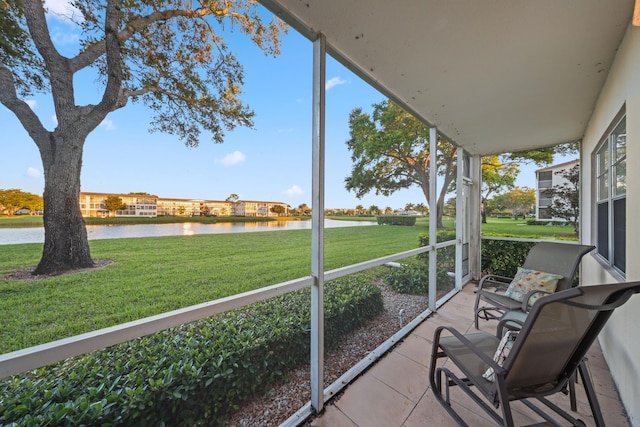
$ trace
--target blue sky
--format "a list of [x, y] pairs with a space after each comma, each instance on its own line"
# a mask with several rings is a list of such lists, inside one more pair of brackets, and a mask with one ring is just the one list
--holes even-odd
[[[227, 133], [224, 144], [214, 144], [205, 133], [198, 148], [188, 148], [175, 137], [147, 131], [151, 115], [141, 103], [131, 104], [111, 114], [86, 140], [80, 188], [84, 191], [122, 193], [142, 191], [166, 197], [224, 200], [232, 193], [238, 194], [241, 199], [279, 201], [295, 206], [305, 203], [311, 206], [311, 142], [312, 44], [290, 28], [289, 34], [282, 39], [281, 55], [275, 58], [265, 56], [248, 39], [237, 31], [225, 39], [245, 69], [245, 81], [243, 99], [256, 113], [253, 129], [239, 128]], [[424, 196], [419, 188], [400, 191], [389, 197], [371, 194], [359, 199], [344, 189], [344, 180], [351, 171], [351, 159], [345, 143], [349, 137], [348, 115], [356, 106], [370, 112], [371, 105], [384, 99], [382, 95], [334, 60], [329, 59], [327, 64], [326, 171], [326, 191], [325, 208], [352, 208], [357, 205], [402, 208], [408, 203], [425, 203]], [[37, 148], [13, 114], [0, 104], [0, 124], [2, 129], [0, 147], [0, 188], [17, 188], [41, 195], [43, 187], [42, 166]], [[70, 52], [77, 48], [75, 28], [63, 20], [50, 18], [51, 31], [59, 49]], [[27, 99], [47, 129], [55, 128], [54, 111], [49, 96], [39, 95]], [[94, 101], [100, 89], [94, 82], [95, 76], [86, 74], [77, 78], [78, 105]], [[535, 167], [523, 167], [517, 185], [533, 186]], [[47, 2], [51, 10], [62, 6], [65, 0]]]

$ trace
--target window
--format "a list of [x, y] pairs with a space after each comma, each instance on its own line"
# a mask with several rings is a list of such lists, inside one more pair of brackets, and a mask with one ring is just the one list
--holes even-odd
[[552, 205], [552, 198], [548, 195], [546, 190], [542, 190], [544, 191], [539, 191], [538, 198], [539, 202], [538, 203], [539, 207], [548, 207]]
[[551, 188], [553, 183], [552, 180], [552, 171], [545, 171], [543, 172], [539, 172], [538, 175], [538, 180], [537, 184], [539, 189], [546, 189]]
[[551, 215], [548, 208], [539, 208], [539, 213], [538, 215], [539, 219], [551, 219]]
[[626, 271], [626, 116], [614, 123], [613, 131], [607, 132], [597, 150], [595, 162], [596, 168], [596, 227], [597, 253], [613, 267], [623, 273]]

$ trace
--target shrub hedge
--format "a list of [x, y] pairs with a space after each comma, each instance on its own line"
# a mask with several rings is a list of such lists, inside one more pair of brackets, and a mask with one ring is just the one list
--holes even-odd
[[517, 271], [517, 267], [522, 265], [530, 249], [536, 242], [500, 240], [484, 239], [482, 243], [481, 268], [483, 273], [499, 275], [509, 277], [514, 277]]
[[559, 226], [568, 226], [572, 225], [572, 224], [566, 221], [560, 221], [556, 220], [554, 221], [548, 220], [544, 220], [528, 219], [527, 221], [527, 225], [540, 225], [544, 226], [548, 225]]
[[[427, 294], [429, 280], [428, 253], [422, 253], [417, 256], [417, 262], [411, 263], [404, 263], [398, 268], [392, 268], [387, 274], [384, 279], [385, 283], [397, 292], [412, 294]], [[437, 287], [448, 285], [452, 282], [448, 274], [448, 271], [455, 266], [455, 245], [438, 250], [436, 278]], [[455, 230], [439, 230], [437, 233], [437, 242], [443, 242], [455, 239]], [[429, 245], [429, 241], [428, 234], [420, 234], [418, 237], [420, 247]]]
[[[15, 426], [58, 425], [62, 426], [95, 425], [107, 426], [128, 425], [145, 426], [224, 425], [226, 414], [252, 395], [265, 391], [288, 371], [308, 360], [310, 351], [310, 289], [299, 291], [186, 325], [161, 332], [7, 379], [0, 383], [0, 424]], [[383, 301], [380, 290], [368, 280], [357, 275], [327, 283], [325, 290], [325, 340], [327, 348], [336, 347], [341, 337], [383, 312]]]
[[417, 216], [395, 215], [382, 215], [376, 217], [378, 225], [395, 225], [410, 226], [414, 226], [416, 222]]

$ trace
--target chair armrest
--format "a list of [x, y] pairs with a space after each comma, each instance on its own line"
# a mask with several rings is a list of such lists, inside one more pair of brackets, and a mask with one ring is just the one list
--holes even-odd
[[501, 338], [505, 333], [504, 329], [511, 330], [516, 330], [518, 331], [522, 329], [524, 322], [520, 320], [516, 319], [510, 319], [501, 319], [498, 324], [496, 332], [496, 337]]
[[494, 286], [501, 289], [507, 287], [512, 282], [513, 278], [504, 276], [494, 275], [487, 275], [482, 278], [479, 282], [477, 292], [479, 292], [484, 289], [485, 286], [490, 287]]
[[[496, 374], [504, 375], [506, 371], [503, 367], [496, 362], [470, 341], [462, 334], [454, 328], [446, 326], [439, 326], [435, 331], [434, 335], [433, 348], [434, 355], [439, 347], [441, 333], [446, 330], [456, 337], [462, 344], [470, 350], [484, 362], [492, 368]], [[431, 359], [435, 361], [435, 358]]]

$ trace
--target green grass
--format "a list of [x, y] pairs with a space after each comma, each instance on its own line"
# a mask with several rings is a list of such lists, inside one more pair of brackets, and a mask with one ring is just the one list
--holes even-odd
[[35, 227], [43, 227], [43, 216], [20, 215], [14, 216], [0, 215], [0, 228], [12, 228]]
[[[37, 265], [42, 244], [3, 245], [0, 254], [0, 311], [3, 323], [3, 332], [0, 336], [0, 353], [11, 351], [219, 298], [305, 276], [310, 275], [311, 241], [310, 229], [288, 231], [127, 239], [96, 240], [90, 242], [93, 259], [113, 259], [115, 263], [98, 270], [35, 280], [8, 280], [3, 277], [16, 269]], [[386, 226], [331, 229], [325, 231], [325, 269], [329, 270], [418, 247], [418, 234], [426, 232], [425, 227], [399, 227]]]
[[487, 218], [487, 223], [481, 226], [483, 236], [496, 236], [526, 238], [533, 238], [557, 240], [577, 240], [577, 236], [571, 226], [557, 226], [535, 225], [527, 225], [527, 220], [516, 220], [508, 218]]
[[[271, 232], [100, 240], [90, 241], [93, 259], [112, 259], [115, 263], [99, 270], [36, 280], [8, 280], [3, 277], [16, 269], [36, 266], [41, 254], [42, 244], [4, 245], [0, 247], [0, 311], [4, 325], [0, 340], [0, 353], [6, 352], [141, 318], [309, 275], [311, 252], [311, 230], [292, 230]], [[418, 234], [428, 232], [428, 217], [419, 217], [414, 227], [390, 226], [325, 229], [325, 269], [329, 270], [418, 247]], [[483, 235], [513, 236], [525, 238], [576, 239], [570, 227], [556, 226], [530, 226], [521, 220], [489, 218], [482, 228]], [[444, 217], [444, 226], [450, 228], [454, 227], [454, 218]], [[17, 221], [35, 217], [15, 217]], [[4, 217], [1, 221], [15, 221]]]

